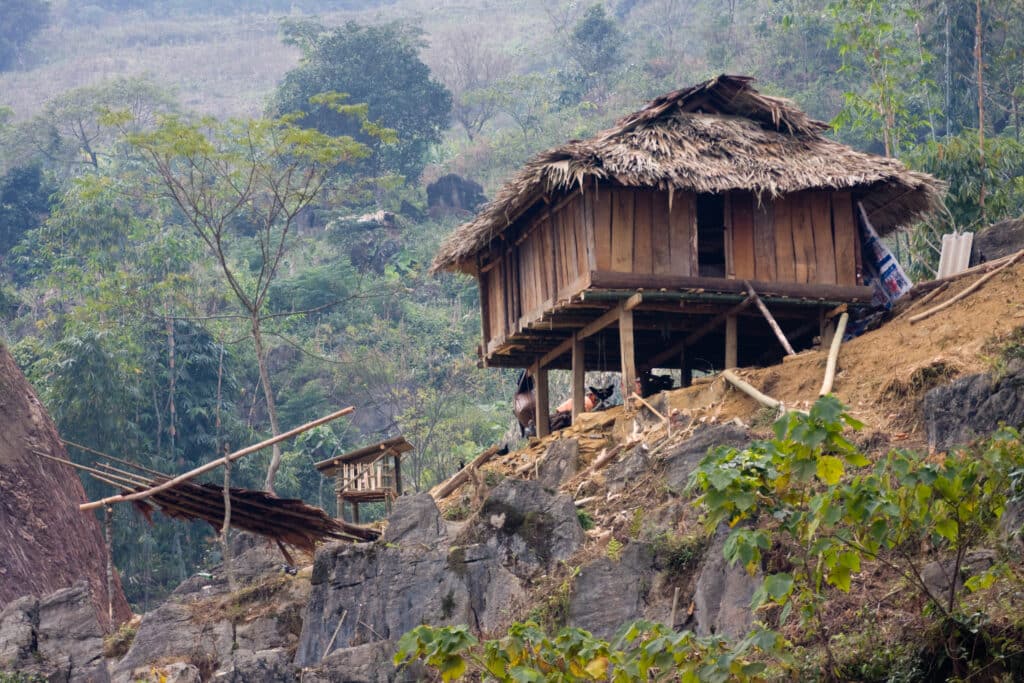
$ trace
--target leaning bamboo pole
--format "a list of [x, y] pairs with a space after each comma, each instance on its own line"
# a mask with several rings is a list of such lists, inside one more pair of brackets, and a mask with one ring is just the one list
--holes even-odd
[[429, 493], [436, 500], [442, 500], [463, 485], [469, 478], [469, 471], [483, 465], [496, 455], [503, 452], [507, 452], [507, 447], [504, 445], [494, 445], [483, 452], [479, 455], [470, 463], [446, 481], [434, 487]]
[[849, 318], [849, 314], [845, 311], [839, 319], [827, 360], [826, 370], [822, 385], [818, 395], [823, 396], [831, 392], [835, 377], [838, 356], [843, 337], [846, 329]]
[[293, 437], [304, 432], [353, 412], [355, 408], [350, 406], [295, 428], [287, 432], [231, 453], [160, 484], [144, 490], [129, 494], [122, 494], [83, 504], [78, 507], [82, 511], [92, 510], [112, 503], [133, 501], [147, 498], [157, 493], [167, 490], [223, 465], [227, 461], [234, 461], [270, 446]]
[[970, 286], [951, 298], [923, 312], [909, 318], [910, 324], [915, 324], [967, 297], [982, 286], [986, 282], [1004, 270], [1010, 267], [1022, 257], [1024, 257], [1024, 249], [1015, 254], [1012, 258], [997, 268], [990, 271]]

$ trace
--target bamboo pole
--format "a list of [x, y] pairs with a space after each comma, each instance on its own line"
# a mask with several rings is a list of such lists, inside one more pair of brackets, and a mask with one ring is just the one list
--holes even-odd
[[838, 356], [843, 337], [849, 318], [849, 314], [844, 312], [840, 317], [832, 342], [827, 361], [825, 374], [819, 395], [824, 396], [831, 392], [834, 381]]
[[915, 324], [925, 319], [965, 298], [981, 287], [983, 284], [1004, 270], [1010, 267], [1022, 257], [1024, 257], [1024, 249], [1013, 255], [1015, 256], [999, 267], [989, 272], [980, 278], [973, 284], [951, 298], [921, 313], [909, 318], [910, 324]]
[[639, 402], [665, 423], [669, 422], [668, 418], [656, 409], [653, 406], [637, 393], [633, 392], [631, 398]]
[[295, 428], [289, 431], [245, 448], [201, 466], [149, 489], [131, 494], [114, 496], [80, 505], [79, 510], [84, 511], [95, 509], [111, 503], [132, 501], [144, 499], [178, 485], [223, 465], [225, 460], [233, 461], [295, 436], [316, 427], [353, 412], [355, 408], [350, 406]]
[[788, 355], [795, 355], [795, 352], [782, 330], [773, 316], [753, 288], [749, 281], [743, 281], [748, 294], [753, 300], [755, 304], [767, 321], [770, 327]]
[[779, 401], [764, 394], [748, 383], [742, 380], [730, 370], [725, 370], [721, 373], [722, 377], [738, 389], [755, 400], [763, 406], [779, 410], [784, 410], [783, 404]]

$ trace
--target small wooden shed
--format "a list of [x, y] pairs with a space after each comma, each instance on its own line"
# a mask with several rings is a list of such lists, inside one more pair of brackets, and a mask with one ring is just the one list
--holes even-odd
[[867, 305], [873, 290], [864, 285], [859, 222], [870, 222], [882, 236], [934, 210], [944, 189], [932, 176], [907, 170], [899, 161], [860, 152], [823, 137], [828, 125], [811, 119], [787, 100], [758, 94], [748, 77], [723, 75], [692, 87], [666, 94], [590, 139], [570, 142], [536, 156], [472, 220], [456, 229], [443, 243], [433, 263], [433, 271], [458, 271], [475, 276], [479, 284], [483, 337], [479, 352], [485, 366], [528, 368], [537, 382], [538, 433], [546, 433], [548, 368], [573, 368], [573, 407], [582, 406], [585, 369], [622, 370], [624, 386], [632, 389], [637, 371], [654, 367], [683, 369], [684, 382], [693, 366], [719, 368], [768, 361], [784, 353], [766, 317], [758, 309], [769, 308], [785, 336], [799, 346], [827, 329], [826, 313], [839, 305]]
[[393, 438], [318, 462], [314, 465], [324, 476], [334, 478], [338, 518], [344, 519], [345, 503], [351, 507], [351, 522], [359, 524], [359, 503], [384, 502], [386, 510], [390, 511], [392, 502], [402, 493], [400, 464], [402, 454], [413, 450], [413, 446], [401, 436]]

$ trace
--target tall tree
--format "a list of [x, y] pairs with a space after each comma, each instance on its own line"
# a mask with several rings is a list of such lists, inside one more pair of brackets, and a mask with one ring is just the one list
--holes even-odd
[[[296, 126], [294, 115], [281, 118], [220, 123], [208, 118], [194, 124], [177, 117], [164, 117], [154, 131], [130, 135], [128, 139], [143, 152], [155, 172], [161, 192], [179, 208], [188, 223], [213, 256], [226, 283], [248, 321], [272, 434], [281, 434], [263, 332], [268, 297], [290, 243], [299, 213], [316, 199], [335, 167], [367, 157], [369, 149], [346, 135], [337, 137]], [[339, 105], [335, 98], [333, 106], [343, 116], [352, 116], [366, 124], [366, 105]], [[282, 453], [275, 444], [264, 487], [272, 492]], [[252, 235], [258, 251], [245, 260], [237, 259], [246, 232]]]
[[[301, 111], [307, 115], [297, 123], [328, 134], [352, 137], [373, 150], [369, 170], [377, 174], [397, 172], [409, 178], [417, 178], [422, 169], [428, 147], [440, 141], [442, 131], [447, 127], [452, 105], [451, 95], [445, 87], [432, 79], [428, 68], [418, 56], [423, 41], [419, 31], [400, 24], [365, 26], [352, 22], [331, 31], [315, 23], [303, 22], [285, 25], [286, 41], [299, 46], [303, 51], [303, 63], [286, 74], [274, 97], [273, 109], [278, 115]], [[324, 92], [344, 93], [354, 102], [367, 103], [369, 119], [396, 132], [398, 139], [386, 142], [366, 132], [361, 124], [313, 97]]]

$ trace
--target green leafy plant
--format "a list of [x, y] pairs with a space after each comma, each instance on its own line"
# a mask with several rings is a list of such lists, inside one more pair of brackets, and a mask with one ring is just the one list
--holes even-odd
[[621, 558], [622, 551], [624, 546], [622, 542], [614, 538], [609, 540], [606, 549], [606, 554], [609, 559], [617, 563]]
[[[726, 560], [743, 565], [752, 575], [761, 568], [763, 554], [776, 543], [786, 543], [791, 568], [767, 575], [754, 597], [753, 606], [780, 605], [779, 622], [784, 623], [796, 607], [805, 626], [818, 635], [835, 674], [835, 660], [829, 645], [830, 636], [819, 611], [829, 588], [849, 592], [852, 578], [866, 560], [876, 561], [896, 571], [928, 600], [941, 622], [955, 626], [965, 622], [959, 609], [957, 580], [951, 581], [947, 592], [939, 595], [922, 577], [923, 563], [929, 560], [918, 552], [924, 543], [936, 548], [951, 564], [950, 576], [959, 577], [967, 551], [999, 519], [1012, 488], [1011, 475], [1024, 461], [1019, 434], [1010, 429], [1001, 432], [977, 453], [953, 453], [939, 463], [925, 461], [908, 452], [894, 451], [874, 466], [843, 435], [844, 428], [861, 429], [861, 424], [846, 413], [838, 400], [831, 396], [820, 399], [807, 415], [791, 412], [774, 424], [776, 439], [743, 449], [720, 449], [703, 460], [692, 477], [692, 484], [702, 491], [699, 502], [705, 506], [707, 530], [713, 533], [724, 521], [731, 529], [723, 547]], [[987, 572], [967, 582], [969, 590], [981, 590], [992, 585], [998, 571]]]
[[611, 681], [618, 683], [633, 681], [724, 681], [751, 683], [763, 680], [766, 664], [752, 659], [760, 653], [778, 653], [784, 644], [780, 635], [760, 628], [733, 645], [718, 637], [699, 637], [688, 631], [676, 633], [665, 625], [642, 621], [629, 624], [613, 645], [579, 628], [563, 628], [552, 638], [536, 622], [514, 623], [503, 638], [480, 642], [463, 626], [440, 628], [422, 625], [404, 634], [399, 641], [394, 661], [397, 666], [419, 660], [436, 670], [444, 681], [459, 680], [472, 669], [502, 682], [536, 681], [541, 682]]

